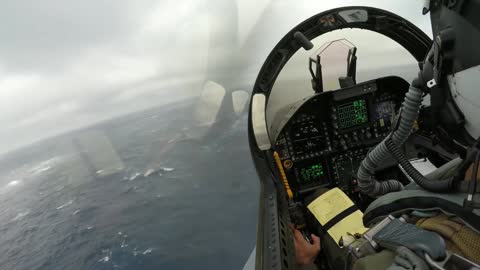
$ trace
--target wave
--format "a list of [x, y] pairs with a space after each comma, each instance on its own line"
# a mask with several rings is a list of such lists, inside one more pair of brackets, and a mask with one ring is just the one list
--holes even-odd
[[142, 176], [147, 177], [151, 175], [157, 171], [153, 169], [148, 169], [144, 174], [144, 175]]
[[123, 240], [120, 247], [123, 248], [128, 247], [128, 243], [127, 245], [125, 240]]
[[30, 211], [26, 210], [28, 211], [18, 213], [11, 221], [15, 221], [20, 220], [22, 219], [30, 213]]
[[60, 210], [72, 204], [73, 204], [73, 200], [71, 200], [61, 205], [56, 208], [58, 210]]
[[123, 178], [123, 180], [133, 181], [142, 176], [145, 178], [149, 177], [155, 174], [156, 174], [159, 176], [163, 176], [162, 172], [163, 173], [167, 172], [171, 172], [175, 170], [175, 168], [167, 167], [161, 167], [157, 168], [153, 167], [154, 168], [149, 168], [145, 170], [146, 171], [142, 173], [140, 172], [136, 172], [130, 175], [131, 176], [125, 175]]
[[105, 255], [105, 256], [100, 259], [99, 262], [103, 262], [104, 263], [109, 262], [112, 256], [112, 251], [108, 249], [104, 250], [102, 250], [102, 254]]
[[129, 181], [133, 181], [134, 180], [139, 176], [142, 175], [140, 173], [136, 173], [132, 175], [129, 179]]
[[41, 161], [30, 167], [30, 170], [27, 172], [34, 174], [38, 174], [46, 172], [52, 170], [53, 168], [66, 160], [66, 156], [56, 156], [49, 159]]
[[56, 192], [58, 192], [64, 189], [66, 187], [63, 185], [59, 186], [58, 186], [53, 190]]
[[154, 250], [151, 248], [146, 249], [143, 253], [142, 251], [142, 254], [145, 255], [152, 252]]
[[102, 258], [98, 261], [101, 262], [109, 262], [110, 261], [110, 257], [108, 256], [106, 256]]
[[47, 171], [51, 169], [51, 166], [46, 166], [46, 167], [38, 169], [37, 172], [39, 172], [39, 173]]
[[14, 181], [10, 181], [6, 186], [7, 187], [11, 187], [16, 186], [21, 183], [23, 182], [19, 180], [12, 180]]
[[136, 256], [140, 254], [145, 255], [152, 252], [154, 250], [153, 248], [149, 248], [143, 251], [144, 252], [137, 250], [139, 249], [135, 247], [132, 251], [132, 255], [136, 257]]

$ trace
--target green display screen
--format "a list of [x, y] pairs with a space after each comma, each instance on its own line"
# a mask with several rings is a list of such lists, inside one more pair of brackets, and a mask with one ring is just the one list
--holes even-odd
[[321, 178], [325, 175], [323, 166], [320, 164], [315, 164], [301, 169], [300, 172], [300, 177], [301, 175], [302, 182], [308, 182], [315, 181]]
[[345, 103], [337, 106], [337, 110], [338, 124], [340, 129], [344, 129], [368, 122], [368, 115], [366, 103], [367, 102], [363, 99]]

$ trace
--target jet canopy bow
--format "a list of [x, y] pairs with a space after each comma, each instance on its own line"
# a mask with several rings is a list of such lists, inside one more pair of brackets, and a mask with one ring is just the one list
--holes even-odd
[[[318, 269], [425, 269], [479, 269], [480, 255], [480, 199], [477, 188], [480, 153], [480, 92], [475, 88], [480, 82], [480, 54], [476, 48], [480, 41], [480, 20], [475, 16], [480, 8], [480, 1], [454, 1], [427, 0], [422, 13], [431, 17], [433, 40], [412, 23], [393, 13], [370, 7], [344, 7], [323, 12], [302, 22], [283, 37], [269, 54], [257, 77], [250, 102], [248, 129], [251, 153], [260, 181], [261, 188], [257, 234], [256, 269], [295, 269], [299, 266], [293, 233], [298, 229], [311, 244], [311, 233], [320, 236], [322, 248], [315, 261]], [[363, 82], [357, 81], [357, 62], [369, 61], [356, 46], [346, 39], [332, 40], [315, 49], [312, 40], [326, 33], [347, 28], [370, 30], [392, 39], [408, 51], [418, 63], [417, 77], [409, 82], [398, 76], [382, 77]], [[305, 70], [311, 82], [311, 96], [280, 107], [272, 119], [267, 118], [267, 111], [279, 99], [271, 97], [280, 72], [298, 50], [313, 51], [305, 62]]]

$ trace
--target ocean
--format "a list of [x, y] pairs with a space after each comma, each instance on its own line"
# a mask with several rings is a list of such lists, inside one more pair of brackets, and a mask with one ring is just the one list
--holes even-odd
[[0, 157], [0, 269], [241, 269], [255, 246], [259, 184], [248, 149], [246, 115], [231, 119], [210, 127], [196, 126], [191, 119], [192, 100], [182, 102], [129, 115], [33, 144]]

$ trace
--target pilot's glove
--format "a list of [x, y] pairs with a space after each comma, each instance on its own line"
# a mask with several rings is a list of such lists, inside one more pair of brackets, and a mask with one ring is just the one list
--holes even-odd
[[296, 263], [299, 265], [305, 265], [312, 264], [319, 253], [321, 248], [320, 245], [320, 238], [313, 234], [311, 234], [312, 244], [306, 239], [304, 237], [300, 231], [296, 229], [291, 224], [291, 229], [293, 234], [294, 244], [296, 256]]

